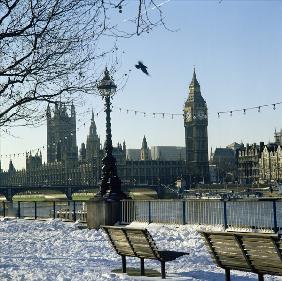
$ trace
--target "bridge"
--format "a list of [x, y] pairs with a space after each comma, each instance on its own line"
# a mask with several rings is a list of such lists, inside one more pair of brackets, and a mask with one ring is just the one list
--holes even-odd
[[89, 190], [97, 189], [98, 187], [99, 186], [81, 185], [38, 185], [34, 186], [14, 185], [15, 186], [10, 185], [8, 186], [0, 186], [0, 195], [3, 195], [6, 199], [8, 201], [12, 201], [13, 196], [17, 194], [24, 194], [28, 192], [43, 191], [57, 191], [63, 194], [65, 194], [68, 200], [72, 200], [72, 197], [73, 193]]
[[[11, 202], [14, 195], [21, 194], [25, 194], [28, 192], [57, 191], [63, 194], [65, 194], [68, 200], [72, 200], [73, 193], [79, 192], [96, 189], [99, 189], [99, 186], [83, 185], [10, 185], [8, 186], [0, 186], [0, 196], [3, 195], [7, 201]], [[143, 188], [145, 187], [156, 191], [158, 198], [162, 198], [163, 194], [167, 192], [170, 193], [177, 193], [177, 191], [173, 190], [167, 186], [162, 184], [158, 185], [150, 185], [146, 184], [132, 185], [122, 184], [122, 190], [127, 194], [132, 188], [135, 189]]]

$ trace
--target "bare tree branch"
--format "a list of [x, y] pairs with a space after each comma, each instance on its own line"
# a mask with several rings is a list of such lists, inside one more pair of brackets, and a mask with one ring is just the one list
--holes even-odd
[[[41, 120], [44, 115], [46, 103], [55, 103], [62, 96], [66, 101], [73, 100], [82, 95], [96, 93], [96, 85], [99, 78], [96, 74], [102, 72], [98, 65], [103, 65], [108, 56], [117, 49], [116, 44], [116, 38], [130, 38], [135, 35], [139, 35], [159, 25], [165, 26], [161, 9], [153, 0], [135, 0], [135, 12], [127, 22], [124, 28], [124, 18], [116, 16], [117, 8], [120, 15], [131, 0], [5, 0], [0, 2], [0, 127], [5, 127], [29, 124], [35, 124]], [[159, 13], [157, 17], [152, 15], [152, 7], [156, 8]], [[105, 39], [109, 48], [103, 48]], [[112, 38], [112, 45], [109, 45], [109, 38]]]

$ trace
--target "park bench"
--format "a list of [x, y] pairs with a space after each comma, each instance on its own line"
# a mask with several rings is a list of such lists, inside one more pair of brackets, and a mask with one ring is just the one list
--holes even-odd
[[252, 272], [258, 274], [258, 281], [264, 281], [264, 274], [277, 275], [282, 275], [282, 260], [281, 251], [282, 246], [279, 234], [255, 233], [229, 232], [217, 232], [199, 231], [204, 238], [207, 244], [215, 262], [217, 265], [225, 270], [225, 280], [230, 281], [230, 270], [239, 270]]
[[146, 229], [142, 228], [137, 228], [117, 226], [101, 226], [107, 234], [110, 241], [113, 247], [116, 251], [122, 258], [122, 272], [126, 274], [126, 256], [132, 257], [136, 257], [140, 258], [141, 267], [140, 272], [143, 277], [145, 274], [144, 263], [144, 259], [153, 259], [161, 261], [161, 275], [163, 279], [166, 277], [165, 268], [165, 262], [174, 260], [179, 257], [184, 255], [188, 255], [188, 253], [172, 251], [159, 251], [151, 235]]

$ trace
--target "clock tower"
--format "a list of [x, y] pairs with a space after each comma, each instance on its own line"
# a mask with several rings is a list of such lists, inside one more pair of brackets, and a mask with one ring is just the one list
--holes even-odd
[[190, 183], [207, 182], [209, 181], [209, 174], [208, 151], [208, 136], [207, 132], [208, 120], [207, 106], [205, 101], [201, 94], [200, 85], [196, 78], [195, 67], [194, 70], [193, 77], [189, 87], [189, 94], [188, 98], [185, 103], [184, 108], [184, 117], [185, 137], [186, 153], [187, 179]]

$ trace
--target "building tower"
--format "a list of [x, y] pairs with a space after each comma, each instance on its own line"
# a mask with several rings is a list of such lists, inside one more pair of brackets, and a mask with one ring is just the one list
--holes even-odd
[[46, 113], [47, 119], [47, 163], [57, 162], [61, 162], [68, 168], [74, 167], [78, 165], [78, 150], [76, 140], [76, 117], [75, 108], [73, 104], [71, 106], [71, 114], [69, 117], [65, 104], [60, 102], [55, 104], [54, 115], [51, 114], [50, 106], [48, 105]]
[[86, 147], [84, 142], [83, 144], [82, 142], [81, 147], [79, 150], [79, 161], [81, 164], [86, 162]]
[[149, 160], [151, 159], [150, 155], [150, 151], [147, 144], [146, 137], [144, 136], [143, 138], [142, 145], [140, 153], [140, 159], [143, 160]]
[[186, 152], [187, 178], [188, 181], [193, 182], [209, 181], [209, 174], [208, 151], [208, 135], [207, 131], [208, 121], [207, 107], [206, 103], [201, 94], [200, 85], [196, 78], [195, 67], [194, 70], [193, 77], [189, 87], [189, 94], [188, 98], [185, 103], [184, 108], [184, 118], [185, 136]]
[[281, 132], [277, 132], [275, 128], [274, 137], [274, 139], [276, 144], [281, 146], [282, 144], [282, 130], [279, 131]]
[[89, 162], [93, 162], [95, 159], [95, 161], [99, 159], [101, 155], [100, 154], [100, 139], [98, 136], [95, 122], [94, 118], [94, 114], [92, 110], [92, 115], [90, 127], [89, 131], [89, 135], [87, 136], [86, 147], [86, 161]]

